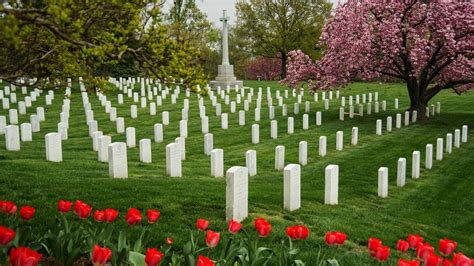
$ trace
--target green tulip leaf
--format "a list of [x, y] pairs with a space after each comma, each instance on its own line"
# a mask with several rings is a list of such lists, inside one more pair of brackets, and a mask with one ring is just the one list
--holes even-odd
[[132, 251], [130, 252], [129, 253], [129, 262], [134, 266], [146, 266], [145, 259], [145, 255], [142, 254], [137, 252]]

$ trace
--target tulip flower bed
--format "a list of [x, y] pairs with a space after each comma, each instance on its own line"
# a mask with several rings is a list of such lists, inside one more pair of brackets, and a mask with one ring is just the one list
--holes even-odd
[[[161, 213], [156, 210], [147, 210], [146, 221], [138, 209], [130, 208], [124, 217], [128, 226], [142, 226], [142, 232], [138, 239], [130, 239], [126, 229], [115, 231], [110, 225], [117, 220], [119, 213], [116, 209], [93, 210], [91, 206], [77, 199], [72, 209], [72, 202], [59, 200], [58, 205], [57, 226], [48, 231], [44, 236], [34, 239], [30, 233], [33, 228], [36, 209], [30, 206], [21, 207], [18, 218], [18, 208], [12, 201], [0, 201], [0, 210], [10, 224], [0, 227], [0, 250], [2, 254], [1, 263], [17, 266], [54, 265], [145, 265], [149, 266], [164, 265], [195, 265], [199, 266], [218, 265], [305, 265], [298, 257], [298, 242], [307, 239], [311, 232], [305, 225], [293, 225], [286, 228], [287, 240], [282, 241], [279, 251], [259, 245], [258, 239], [269, 237], [272, 227], [265, 218], [257, 218], [254, 222], [255, 235], [246, 231], [242, 224], [232, 219], [228, 224], [227, 231], [212, 231], [209, 221], [201, 218], [196, 221], [197, 230], [191, 230], [190, 240], [182, 248], [174, 246], [172, 237], [167, 237], [164, 245], [158, 248], [148, 246], [150, 242], [147, 234], [159, 220]], [[439, 242], [439, 255], [435, 253], [435, 248], [418, 235], [408, 235], [407, 241], [402, 239], [396, 243], [396, 254], [391, 255], [397, 257], [399, 266], [416, 266], [422, 263], [426, 266], [474, 266], [474, 261], [456, 250], [457, 242], [443, 238]], [[370, 238], [368, 242], [368, 254], [379, 263], [387, 262], [391, 254], [391, 247], [382, 245], [382, 239]], [[343, 246], [348, 236], [340, 231], [327, 232], [324, 239], [328, 246]], [[338, 265], [337, 257], [327, 258], [319, 249], [320, 264]], [[95, 222], [90, 220], [91, 215]]]
[[[306, 92], [301, 102], [311, 101], [310, 126], [308, 130], [302, 130], [302, 110], [295, 116], [289, 108], [289, 114], [295, 118], [295, 134], [287, 134], [287, 117], [282, 117], [279, 109], [275, 110], [275, 118], [278, 122], [278, 139], [271, 139], [267, 105], [262, 103], [260, 127], [260, 144], [251, 144], [251, 129], [254, 113], [252, 105], [246, 115], [246, 126], [238, 126], [238, 112], [230, 114], [230, 106], [222, 104], [222, 112], [229, 112], [229, 129], [223, 130], [211, 104], [205, 100], [210, 132], [214, 135], [214, 147], [224, 149], [224, 169], [245, 164], [245, 152], [251, 148], [257, 151], [257, 176], [249, 177], [248, 200], [249, 217], [242, 222], [242, 229], [233, 236], [233, 243], [250, 251], [255, 250], [244, 239], [272, 251], [271, 265], [277, 264], [290, 245], [286, 230], [288, 226], [303, 225], [310, 231], [306, 240], [292, 240], [292, 248], [299, 252], [291, 258], [313, 266], [334, 258], [341, 265], [378, 265], [367, 248], [369, 238], [377, 238], [390, 248], [390, 255], [384, 265], [397, 265], [399, 256], [396, 243], [410, 234], [419, 234], [434, 247], [436, 256], [443, 257], [439, 249], [439, 240], [447, 238], [458, 242], [455, 252], [474, 258], [474, 227], [470, 226], [474, 209], [472, 190], [474, 167], [472, 152], [474, 148], [474, 94], [455, 95], [448, 91], [441, 92], [433, 101], [441, 103], [441, 114], [400, 129], [379, 136], [375, 136], [375, 121], [404, 112], [409, 103], [405, 84], [356, 83], [339, 91], [342, 96], [379, 92], [379, 99], [387, 100], [387, 111], [339, 121], [339, 102], [331, 101], [329, 110], [325, 110], [321, 97], [316, 104], [312, 95]], [[30, 116], [39, 105], [45, 107], [46, 120], [41, 123], [41, 132], [33, 132], [33, 142], [21, 142], [21, 152], [5, 151], [4, 135], [0, 136], [0, 201], [13, 201], [18, 207], [15, 216], [0, 214], [0, 225], [16, 232], [16, 237], [7, 247], [2, 247], [1, 259], [6, 261], [13, 248], [27, 247], [40, 253], [45, 266], [63, 260], [77, 245], [79, 255], [73, 259], [80, 265], [90, 263], [95, 244], [112, 252], [111, 263], [120, 256], [128, 256], [146, 228], [139, 253], [144, 256], [150, 247], [166, 255], [163, 261], [169, 261], [175, 253], [177, 263], [184, 260], [188, 242], [195, 243], [196, 249], [207, 248], [202, 253], [191, 253], [195, 261], [201, 255], [218, 263], [231, 235], [225, 217], [226, 179], [210, 177], [210, 157], [203, 154], [203, 137], [196, 97], [191, 97], [186, 145], [186, 160], [182, 161], [183, 178], [172, 178], [166, 175], [165, 146], [179, 136], [179, 122], [181, 118], [182, 98], [173, 106], [167, 98], [156, 112], [169, 111], [171, 124], [165, 127], [163, 143], [152, 143], [153, 163], [147, 164], [139, 162], [139, 147], [127, 149], [129, 178], [119, 180], [108, 177], [108, 164], [98, 162], [97, 152], [93, 151], [80, 94], [75, 83], [71, 98], [68, 140], [63, 140], [63, 163], [46, 162], [44, 134], [56, 132], [62, 105], [62, 92], [58, 91], [52, 105], [46, 106], [43, 94], [27, 111], [27, 115], [19, 115], [18, 123], [29, 123]], [[275, 145], [285, 145], [285, 163], [298, 163], [299, 142], [303, 140], [308, 142], [308, 164], [301, 168], [301, 208], [293, 212], [283, 209], [283, 173], [274, 169]], [[466, 123], [470, 128], [469, 141], [439, 161], [435, 161], [430, 171], [423, 168], [425, 145]], [[138, 108], [138, 119], [130, 119], [130, 104], [134, 101], [125, 96], [124, 105], [118, 105], [116, 91], [107, 95], [120, 115], [126, 117], [126, 127], [136, 127], [136, 139], [153, 138], [153, 125], [161, 121], [159, 116], [150, 116], [148, 108]], [[324, 168], [330, 164], [339, 164], [339, 205], [324, 205]], [[90, 102], [100, 129], [115, 141], [125, 142], [125, 134], [116, 134], [116, 126], [104, 111], [98, 98], [90, 94]], [[56, 206], [59, 199], [68, 199], [74, 205], [76, 198], [91, 206], [90, 218], [82, 219], [73, 211], [61, 215]], [[389, 198], [377, 197], [377, 170], [383, 166], [389, 167]], [[205, 239], [206, 232], [195, 229], [198, 217], [210, 221], [208, 229], [221, 234], [216, 248], [208, 248]], [[407, 158], [407, 178], [405, 187], [397, 187], [396, 180], [397, 159], [401, 157]], [[410, 179], [412, 150], [422, 150], [420, 179]], [[286, 88], [275, 82], [246, 81], [244, 85], [256, 88], [271, 86], [273, 96], [278, 88], [281, 95]], [[264, 218], [272, 226], [268, 237], [260, 237], [254, 226], [256, 218]], [[348, 235], [343, 245], [327, 245], [326, 233], [338, 231]], [[140, 223], [129, 225], [125, 217], [130, 208], [136, 208], [143, 218]], [[29, 222], [21, 219], [21, 206], [27, 205], [37, 209]], [[318, 156], [318, 138], [327, 135], [327, 157]], [[344, 130], [344, 151], [335, 151], [336, 133]], [[148, 209], [161, 211], [158, 221], [152, 225], [147, 222]], [[358, 146], [350, 145], [352, 127], [359, 127]], [[416, 259], [416, 251], [411, 249], [399, 255], [406, 261]], [[315, 111], [322, 111], [323, 124], [316, 128], [314, 120]], [[290, 93], [287, 104], [291, 107], [296, 100]], [[394, 98], [399, 98], [399, 110], [394, 110]], [[8, 110], [0, 109], [0, 116], [8, 116]], [[338, 237], [330, 233], [328, 240]], [[119, 242], [124, 252], [119, 252]]]

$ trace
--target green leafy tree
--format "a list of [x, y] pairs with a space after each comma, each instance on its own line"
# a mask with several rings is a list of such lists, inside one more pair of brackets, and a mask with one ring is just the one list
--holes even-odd
[[97, 0], [93, 1], [83, 0], [71, 0], [15, 1], [11, 0], [0, 6], [0, 78], [15, 83], [19, 77], [37, 77], [39, 82], [48, 78], [52, 80], [62, 80], [66, 77], [82, 77], [91, 81], [93, 86], [103, 84], [104, 78], [99, 78], [116, 65], [131, 66], [141, 74], [164, 80], [169, 77], [184, 81], [185, 85], [191, 87], [206, 81], [198, 64], [198, 52], [191, 45], [177, 45], [176, 41], [167, 37], [167, 30], [162, 24], [160, 9], [163, 1], [121, 0]]
[[253, 55], [271, 58], [280, 58], [282, 65], [282, 77], [286, 76], [287, 55], [289, 51], [297, 49], [303, 50], [306, 53], [317, 58], [320, 53], [320, 49], [314, 45], [319, 39], [324, 23], [331, 13], [332, 4], [325, 0], [238, 0], [236, 6], [238, 19], [237, 20], [236, 33], [241, 40], [245, 40]]

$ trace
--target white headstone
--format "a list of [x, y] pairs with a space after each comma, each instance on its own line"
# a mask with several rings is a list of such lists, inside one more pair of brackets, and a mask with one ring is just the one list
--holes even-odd
[[436, 160], [440, 160], [439, 161], [443, 160], [444, 146], [444, 142], [443, 138], [439, 138], [437, 139], [436, 154]]
[[223, 149], [213, 149], [211, 152], [211, 176], [214, 177], [223, 177], [224, 175], [224, 153]]
[[111, 143], [111, 137], [109, 136], [100, 136], [98, 140], [98, 160], [101, 162], [108, 162], [108, 148]]
[[204, 154], [209, 155], [210, 155], [212, 150], [213, 150], [213, 134], [209, 133], [208, 133], [204, 135]]
[[22, 123], [20, 127], [21, 133], [21, 141], [25, 142], [29, 142], [32, 141], [32, 133], [31, 124], [27, 123]]
[[127, 147], [125, 143], [121, 142], [116, 142], [109, 145], [108, 148], [109, 175], [110, 177], [117, 178], [128, 178], [128, 172], [127, 151]]
[[400, 113], [397, 113], [396, 116], [396, 127], [397, 129], [401, 128], [401, 118], [402, 118]]
[[387, 132], [391, 132], [392, 130], [392, 118], [393, 117], [389, 116], [387, 118], [387, 124], [386, 126]]
[[405, 185], [406, 175], [406, 158], [399, 158], [397, 168], [397, 186], [402, 187]]
[[240, 222], [244, 220], [248, 215], [248, 170], [246, 167], [234, 166], [229, 169], [226, 174], [226, 220], [234, 219], [236, 221]]
[[336, 150], [341, 151], [343, 150], [343, 131], [338, 131], [336, 134]]
[[180, 137], [184, 137], [186, 138], [188, 136], [187, 121], [188, 120], [181, 120], [179, 123], [180, 133]]
[[[454, 138], [454, 147], [459, 148], [460, 148], [460, 141], [461, 131], [459, 129], [455, 129]], [[0, 123], [1, 124], [1, 120]], [[1, 128], [0, 129], [1, 132]], [[1, 127], [1, 125], [0, 126]]]
[[427, 144], [426, 147], [425, 163], [425, 167], [426, 169], [430, 169], [432, 168], [433, 158], [433, 145], [431, 144]]
[[285, 146], [281, 145], [278, 145], [275, 150], [275, 169], [278, 170], [283, 170], [285, 162]]
[[353, 127], [352, 129], [351, 144], [353, 145], [357, 145], [358, 143], [358, 127]]
[[327, 152], [327, 137], [325, 136], [321, 136], [319, 139], [319, 155], [322, 157], [326, 156]]
[[446, 152], [449, 154], [453, 153], [452, 152], [453, 139], [453, 135], [450, 133], [448, 133], [446, 137]]
[[134, 127], [128, 127], [126, 130], [126, 140], [127, 146], [128, 148], [132, 148], [136, 147], [136, 131]]
[[338, 203], [338, 187], [339, 173], [339, 169], [338, 165], [328, 165], [325, 169], [325, 204], [333, 205], [337, 205]]
[[462, 143], [467, 143], [468, 137], [468, 127], [467, 125], [463, 125], [462, 128]]
[[410, 112], [408, 111], [406, 111], [404, 115], [404, 125], [407, 126], [409, 125], [410, 121]]
[[255, 119], [253, 120], [257, 121], [260, 121], [260, 108], [255, 108]]
[[46, 160], [54, 162], [61, 162], [62, 160], [62, 144], [61, 135], [58, 133], [49, 133], [45, 135]]
[[152, 161], [151, 143], [151, 139], [141, 139], [139, 142], [139, 148], [140, 158], [140, 162], [145, 163], [151, 163]]
[[304, 114], [303, 117], [303, 130], [308, 130], [309, 126], [309, 118], [308, 114]]
[[288, 134], [293, 134], [294, 132], [294, 118], [292, 117], [288, 117], [287, 128], [288, 126]]
[[300, 141], [299, 144], [299, 164], [301, 164], [303, 166], [307, 164], [308, 150], [308, 143], [305, 141]]
[[344, 107], [340, 107], [339, 112], [339, 119], [340, 121], [344, 121], [344, 116], [345, 112]]
[[377, 119], [376, 122], [376, 135], [382, 135], [382, 121], [381, 119]]
[[288, 164], [284, 169], [284, 209], [291, 211], [298, 210], [301, 206], [301, 166], [298, 164]]
[[93, 151], [98, 151], [99, 148], [98, 143], [98, 139], [103, 136], [103, 132], [101, 131], [95, 131], [92, 135], [93, 147]]
[[278, 138], [278, 127], [277, 123], [278, 124], [277, 120], [272, 120], [271, 123], [271, 138], [274, 139]]
[[209, 132], [209, 120], [208, 116], [205, 116], [201, 117], [201, 130], [203, 134], [205, 134]]
[[317, 111], [319, 112], [316, 112], [316, 125], [319, 126], [322, 124], [322, 116], [321, 112]]
[[224, 129], [228, 129], [228, 115], [227, 113], [223, 113], [221, 116], [221, 128]]
[[388, 195], [388, 168], [386, 167], [380, 167], [378, 171], [378, 196], [384, 198], [386, 198]]
[[258, 144], [259, 142], [259, 125], [257, 124], [253, 124], [252, 127], [252, 144]]
[[245, 125], [245, 111], [241, 110], [240, 112], [239, 110], [239, 125], [241, 126]]
[[414, 151], [412, 157], [412, 178], [414, 179], [418, 179], [420, 175], [420, 152], [418, 151]]
[[246, 166], [248, 170], [249, 174], [249, 176], [255, 176], [257, 173], [257, 155], [256, 150], [250, 150], [246, 151]]
[[163, 113], [162, 111], [162, 124], [166, 126], [169, 125], [169, 113], [168, 111], [164, 111]]
[[169, 176], [174, 177], [181, 177], [182, 175], [181, 150], [180, 144], [176, 143], [171, 143], [166, 146], [166, 171]]
[[118, 117], [116, 120], [116, 129], [117, 133], [124, 133], [125, 131], [125, 127], [124, 118], [122, 117]]
[[17, 125], [18, 123], [18, 113], [17, 109], [9, 109], [9, 120], [10, 124], [12, 124]]
[[40, 130], [40, 124], [39, 117], [36, 115], [31, 115], [30, 118], [30, 123], [32, 128], [32, 132], [39, 132]]

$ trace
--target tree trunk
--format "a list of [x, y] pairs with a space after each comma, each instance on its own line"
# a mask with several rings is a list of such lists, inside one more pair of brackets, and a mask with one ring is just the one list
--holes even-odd
[[287, 54], [283, 53], [281, 55], [281, 79], [285, 79], [287, 74], [287, 70], [286, 66], [287, 62]]
[[412, 116], [412, 111], [417, 111], [417, 120], [425, 120], [427, 119], [426, 114], [426, 108], [428, 105], [427, 101], [425, 101], [425, 98], [423, 94], [423, 90], [418, 86], [408, 81], [407, 86], [410, 98], [410, 106], [409, 111], [411, 112], [410, 117]]

